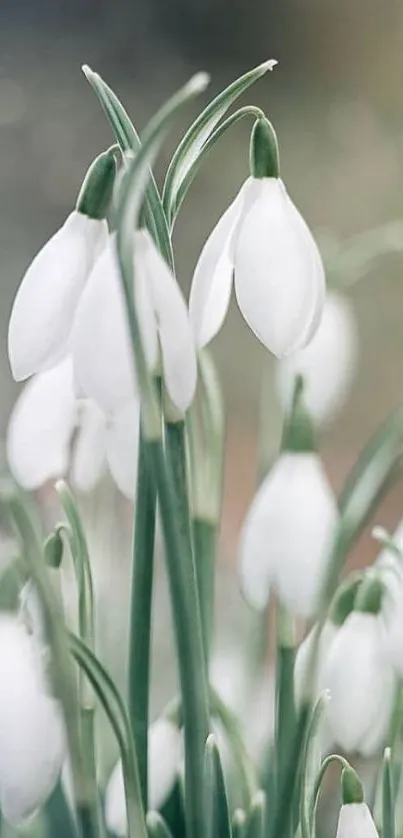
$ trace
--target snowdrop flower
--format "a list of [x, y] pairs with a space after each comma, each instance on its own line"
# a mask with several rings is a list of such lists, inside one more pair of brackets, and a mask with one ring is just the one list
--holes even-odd
[[[386, 737], [396, 689], [396, 677], [383, 651], [381, 624], [381, 605], [383, 589], [378, 579], [372, 579], [366, 588], [360, 609], [352, 611], [333, 639], [322, 667], [321, 678], [323, 685], [330, 691], [331, 697], [328, 709], [328, 721], [335, 741], [347, 752], [356, 751], [367, 757], [380, 748]], [[363, 587], [357, 596], [362, 596]]]
[[345, 296], [335, 292], [329, 292], [326, 297], [322, 318], [317, 331], [306, 347], [288, 356], [277, 364], [276, 375], [276, 382], [280, 400], [284, 408], [288, 409], [291, 401], [295, 379], [298, 374], [303, 375], [305, 386], [304, 393], [307, 407], [315, 422], [322, 423], [332, 418], [342, 407], [348, 396], [356, 369], [358, 347], [355, 321], [349, 301]]
[[324, 269], [317, 246], [304, 220], [292, 202], [279, 175], [279, 167], [277, 143], [273, 129], [266, 119], [259, 119], [254, 126], [251, 141], [251, 161], [252, 175], [247, 179], [234, 201], [221, 218], [203, 248], [194, 273], [189, 304], [190, 316], [198, 346], [202, 347], [209, 343], [221, 328], [228, 310], [233, 278], [238, 305], [244, 318], [259, 340], [278, 357], [285, 356], [307, 344], [318, 327], [323, 307], [325, 287]]
[[[161, 808], [173, 787], [177, 778], [180, 764], [181, 748], [181, 738], [179, 730], [175, 724], [166, 717], [160, 717], [149, 727], [148, 754], [149, 763], [148, 776], [148, 809], [157, 810]], [[121, 760], [119, 760], [112, 773], [106, 790], [105, 807], [106, 822], [108, 829], [120, 836], [127, 836], [126, 808]]]
[[336, 835], [336, 838], [379, 838], [378, 833], [369, 808], [364, 801], [362, 785], [355, 771], [351, 768], [343, 769], [342, 778], [342, 794], [343, 804], [340, 810]]
[[52, 368], [69, 353], [71, 330], [77, 305], [96, 259], [106, 243], [108, 230], [104, 216], [111, 196], [116, 170], [114, 151], [108, 151], [97, 158], [89, 169], [74, 210], [62, 226], [41, 249], [27, 269], [14, 301], [9, 324], [8, 345], [9, 358], [13, 375], [16, 380], [22, 380], [32, 375]]
[[275, 591], [282, 602], [291, 613], [307, 617], [315, 613], [338, 518], [336, 499], [328, 482], [320, 460], [314, 449], [313, 435], [308, 416], [302, 407], [300, 392], [297, 392], [291, 416], [283, 443], [283, 451], [260, 487], [246, 516], [241, 537], [240, 558], [241, 585], [246, 598], [257, 610], [266, 607], [271, 589]]
[[[80, 300], [73, 332], [73, 354], [75, 378], [79, 389], [97, 402], [104, 411], [112, 411], [135, 393], [135, 380], [132, 350], [117, 258], [115, 237], [112, 236], [106, 249], [97, 263]], [[193, 398], [196, 385], [196, 353], [188, 317], [186, 302], [175, 279], [146, 229], [134, 233], [134, 267], [136, 308], [146, 357], [151, 374], [158, 374], [162, 365], [163, 378], [171, 400], [180, 411], [186, 411]]]
[[64, 728], [60, 706], [49, 692], [45, 671], [46, 652], [27, 631], [15, 615], [2, 613], [0, 620], [0, 806], [6, 820], [17, 826], [34, 814], [50, 795], [57, 781], [65, 754]]
[[91, 400], [78, 400], [74, 393], [72, 364], [69, 358], [53, 369], [35, 376], [26, 384], [15, 405], [9, 421], [6, 444], [9, 467], [17, 482], [26, 489], [37, 489], [48, 480], [63, 477], [70, 469], [71, 481], [74, 487], [84, 492], [92, 490], [108, 468], [119, 489], [128, 497], [133, 496], [136, 462], [139, 419], [139, 404], [134, 399], [124, 404], [112, 416], [106, 416]]

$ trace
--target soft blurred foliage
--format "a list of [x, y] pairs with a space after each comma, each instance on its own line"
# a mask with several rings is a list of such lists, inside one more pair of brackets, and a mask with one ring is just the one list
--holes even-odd
[[[1, 277], [0, 335], [1, 427], [3, 432], [17, 388], [12, 382], [7, 362], [6, 331], [12, 298], [28, 261], [71, 210], [85, 170], [94, 155], [110, 144], [110, 132], [96, 100], [79, 68], [84, 61], [101, 73], [121, 97], [139, 130], [166, 96], [198, 69], [205, 69], [213, 75], [209, 96], [246, 69], [270, 57], [278, 60], [280, 65], [248, 94], [248, 99], [262, 106], [277, 128], [281, 152], [282, 174], [291, 195], [312, 228], [342, 238], [402, 215], [403, 99], [401, 60], [403, 33], [403, 6], [393, 0], [253, 0], [74, 0], [19, 0], [0, 6], [0, 231]], [[387, 258], [351, 291], [358, 321], [361, 346], [360, 369], [350, 402], [336, 422], [324, 431], [322, 450], [335, 485], [339, 485], [354, 457], [376, 426], [403, 397], [402, 254]], [[224, 555], [233, 560], [237, 531], [255, 485], [260, 382], [262, 375], [272, 376], [271, 361], [246, 328], [233, 305], [230, 319], [214, 344], [228, 405], [228, 461], [222, 533]], [[194, 183], [175, 232], [179, 281], [188, 290], [195, 260], [206, 236], [248, 172], [248, 126], [239, 124], [212, 154]], [[263, 427], [275, 451], [281, 421], [274, 397]], [[185, 116], [167, 143], [156, 172], [159, 178], [186, 121]], [[403, 513], [398, 494], [381, 521], [390, 527]], [[126, 610], [117, 594], [113, 606], [106, 604], [108, 625]], [[109, 575], [119, 577], [122, 566], [116, 554]]]

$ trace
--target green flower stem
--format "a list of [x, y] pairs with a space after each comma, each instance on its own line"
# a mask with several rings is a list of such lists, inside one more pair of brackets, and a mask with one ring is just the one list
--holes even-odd
[[186, 477], [184, 422], [169, 423], [166, 426], [166, 462], [163, 455], [161, 444], [156, 443], [151, 447], [155, 478], [158, 483], [158, 495], [164, 535], [178, 656], [185, 741], [185, 797], [188, 834], [194, 838], [204, 835], [204, 803], [203, 798], [204, 750], [209, 728], [208, 696], [199, 604], [193, 555]]
[[208, 662], [212, 628], [214, 600], [214, 579], [217, 536], [217, 525], [209, 520], [198, 517], [192, 518], [196, 575], [200, 607], [204, 653]]
[[315, 782], [313, 796], [314, 821], [315, 819], [316, 813], [321, 787], [327, 770], [332, 764], [337, 763], [342, 770], [351, 768], [349, 762], [343, 757], [337, 754], [331, 754], [323, 760]]
[[303, 703], [300, 708], [290, 741], [287, 758], [281, 778], [281, 783], [277, 787], [277, 791], [273, 816], [270, 822], [269, 836], [275, 838], [285, 838], [293, 813], [293, 802], [299, 774], [304, 741], [306, 736], [307, 726], [309, 722], [311, 707], [309, 703]]
[[[68, 524], [67, 530], [75, 574], [78, 596], [78, 630], [80, 638], [91, 650], [95, 650], [94, 598], [92, 572], [86, 535], [75, 497], [66, 483], [61, 480], [57, 482], [56, 487]], [[97, 773], [95, 730], [95, 711], [92, 692], [88, 691], [88, 682], [83, 677], [80, 669], [78, 681], [80, 712], [80, 731], [84, 764], [84, 779], [86, 786], [85, 798], [87, 802], [80, 812], [84, 834], [102, 835], [104, 831], [100, 808]]]
[[[276, 726], [275, 730], [276, 750], [276, 781], [278, 792], [283, 786], [286, 775], [290, 750], [296, 723], [296, 718], [294, 696], [294, 668], [295, 654], [293, 622], [283, 606], [279, 603], [277, 609], [277, 646], [276, 669]], [[291, 820], [288, 825], [289, 830], [291, 826]], [[291, 814], [291, 800], [290, 802], [290, 816]]]
[[[79, 723], [79, 708], [64, 624], [48, 578], [47, 571], [42, 558], [40, 541], [31, 517], [22, 498], [12, 495], [6, 501], [22, 544], [23, 554], [40, 597], [52, 652], [52, 662], [55, 690], [63, 708], [73, 779], [73, 788], [80, 838], [97, 838], [97, 833], [87, 828], [89, 821], [87, 814], [94, 802], [86, 796], [88, 792]], [[91, 817], [90, 824], [94, 823]]]
[[182, 712], [185, 735], [185, 798], [188, 835], [197, 838], [204, 835], [203, 771], [205, 744], [209, 730], [208, 702], [198, 601], [193, 563], [186, 535], [186, 529], [179, 525], [185, 518], [184, 512], [179, 509], [179, 500], [174, 491], [174, 484], [171, 477], [172, 469], [165, 459], [161, 441], [156, 439], [147, 446], [154, 479], [157, 487], [160, 512], [165, 542], [166, 557], [174, 624], [181, 690]]
[[386, 748], [384, 756], [382, 778], [382, 834], [383, 838], [395, 838], [396, 834], [395, 815], [395, 795], [393, 777], [393, 767], [390, 748]]
[[248, 810], [250, 806], [255, 794], [259, 787], [258, 780], [254, 765], [250, 757], [242, 737], [237, 717], [227, 706], [222, 700], [216, 691], [210, 686], [210, 705], [212, 714], [219, 719], [228, 739], [241, 782], [243, 801], [245, 809]]
[[128, 684], [129, 711], [138, 760], [139, 775], [144, 808], [147, 812], [148, 742], [148, 728], [150, 661], [151, 611], [152, 601], [154, 546], [156, 507], [156, 488], [150, 472], [147, 448], [149, 444], [140, 432], [135, 513], [132, 578]]

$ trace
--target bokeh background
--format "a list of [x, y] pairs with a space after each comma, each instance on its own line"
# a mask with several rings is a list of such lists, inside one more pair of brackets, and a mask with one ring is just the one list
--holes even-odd
[[[242, 72], [268, 58], [277, 58], [279, 66], [246, 95], [264, 109], [277, 128], [280, 145], [283, 177], [292, 196], [312, 228], [344, 238], [403, 215], [403, 88], [402, 83], [403, 5], [396, 0], [228, 0], [18, 0], [0, 3], [0, 431], [3, 435], [17, 389], [9, 373], [6, 346], [7, 323], [14, 293], [30, 258], [71, 211], [84, 174], [93, 156], [111, 143], [109, 128], [79, 66], [85, 62], [101, 73], [123, 100], [139, 131], [162, 101], [199, 68], [211, 72], [210, 96]], [[403, 400], [403, 253], [386, 258], [351, 290], [360, 338], [360, 368], [348, 406], [322, 434], [321, 448], [332, 481], [337, 488], [360, 448], [389, 410]], [[256, 343], [233, 305], [229, 319], [214, 345], [227, 401], [228, 443], [222, 543], [222, 558], [232, 564], [238, 530], [255, 485], [260, 383], [262, 376], [272, 377], [272, 365], [264, 350]], [[239, 125], [214, 151], [193, 186], [175, 232], [179, 281], [187, 291], [197, 256], [208, 232], [248, 172], [248, 125]], [[175, 143], [196, 109], [194, 105], [176, 126], [157, 165], [157, 177], [161, 177]], [[403, 496], [397, 490], [383, 511], [381, 522], [392, 527], [403, 513]], [[279, 430], [279, 413], [274, 397], [264, 428], [275, 449]], [[374, 549], [368, 537], [359, 546], [354, 561], [368, 560]], [[105, 569], [106, 588], [111, 574], [118, 574], [115, 554]], [[99, 538], [99, 550], [107, 552], [104, 538]]]

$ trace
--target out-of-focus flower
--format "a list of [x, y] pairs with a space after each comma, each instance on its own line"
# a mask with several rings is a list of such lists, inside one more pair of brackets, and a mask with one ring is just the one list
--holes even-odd
[[290, 405], [296, 376], [299, 374], [303, 376], [305, 386], [304, 393], [306, 405], [315, 422], [322, 423], [332, 418], [343, 406], [349, 394], [356, 370], [358, 347], [356, 324], [349, 300], [344, 296], [335, 292], [329, 292], [326, 297], [322, 319], [316, 332], [306, 347], [288, 356], [277, 364], [276, 375], [276, 383], [282, 405], [287, 409]]
[[5, 818], [12, 824], [18, 826], [36, 812], [50, 795], [57, 781], [65, 755], [65, 740], [63, 720], [60, 705], [50, 694], [46, 673], [47, 650], [39, 644], [34, 635], [29, 634], [17, 616], [3, 613], [0, 617], [0, 804]]
[[68, 217], [66, 221], [37, 254], [27, 270], [15, 298], [9, 323], [8, 348], [12, 372], [15, 380], [22, 380], [34, 374], [50, 369], [57, 364], [69, 353], [71, 331], [78, 302], [97, 258], [107, 241], [108, 227], [104, 217], [111, 194], [116, 171], [115, 156], [111, 150], [97, 157], [89, 170], [77, 201], [77, 207]]
[[233, 279], [238, 305], [245, 320], [262, 343], [278, 357], [285, 356], [307, 344], [317, 329], [323, 308], [325, 288], [324, 270], [317, 246], [305, 222], [288, 195], [279, 174], [278, 153], [274, 131], [266, 119], [256, 122], [251, 141], [252, 176], [247, 179], [234, 201], [222, 216], [202, 249], [193, 277], [189, 305], [190, 315], [198, 346], [202, 347], [209, 343], [220, 329], [228, 311]]
[[[136, 385], [132, 350], [117, 258], [115, 237], [111, 236], [107, 247], [95, 267], [80, 300], [75, 321], [72, 344], [75, 379], [80, 390], [87, 396], [94, 399], [104, 411], [113, 411], [134, 395]], [[146, 230], [139, 230], [134, 235], [134, 277], [135, 301], [139, 325], [148, 366], [153, 375], [161, 374], [171, 400], [180, 411], [187, 411], [195, 393], [197, 368], [195, 347], [189, 321], [187, 306], [179, 286]]]
[[248, 601], [258, 609], [265, 608], [272, 588], [291, 613], [310, 617], [315, 611], [338, 517], [336, 500], [326, 477], [319, 457], [312, 451], [296, 452], [284, 451], [260, 487], [247, 515], [242, 532], [240, 554], [240, 571], [242, 590]]
[[377, 751], [385, 741], [394, 699], [396, 686], [396, 677], [384, 654], [379, 613], [354, 611], [347, 618], [344, 624], [338, 630], [329, 648], [321, 670], [321, 683], [330, 691], [331, 699], [328, 707], [327, 718], [335, 742], [349, 753], [355, 751], [367, 756]]
[[[177, 778], [180, 766], [181, 752], [181, 737], [180, 732], [176, 725], [166, 717], [160, 717], [149, 727], [148, 752], [148, 809], [157, 810], [162, 806], [173, 787]], [[118, 835], [127, 836], [127, 824], [123, 777], [121, 761], [118, 761], [112, 773], [106, 790], [105, 807], [106, 821], [108, 828]]]
[[60, 478], [70, 472], [72, 485], [82, 491], [90, 491], [102, 477], [108, 468], [119, 489], [128, 497], [133, 496], [136, 464], [139, 420], [139, 404], [133, 397], [110, 416], [105, 415], [94, 402], [88, 399], [77, 399], [74, 392], [72, 364], [69, 358], [56, 367], [35, 377], [26, 384], [15, 405], [10, 418], [7, 434], [7, 458], [13, 476], [25, 489], [37, 489], [49, 479]]

